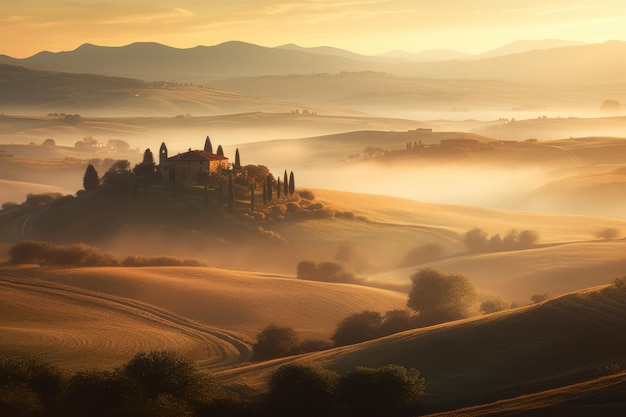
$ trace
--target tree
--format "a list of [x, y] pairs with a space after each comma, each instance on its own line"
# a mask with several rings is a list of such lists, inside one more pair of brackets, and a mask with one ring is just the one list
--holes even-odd
[[273, 177], [271, 173], [267, 175], [266, 181], [267, 195], [267, 199], [270, 203], [273, 199]]
[[295, 187], [294, 176], [293, 171], [290, 172], [289, 183], [289, 194], [292, 195], [295, 193]]
[[229, 172], [228, 187], [228, 212], [231, 214], [235, 213], [234, 212], [234, 204], [235, 200], [234, 195], [234, 184], [232, 172]]
[[236, 150], [235, 157], [235, 161], [234, 165], [236, 168], [240, 168], [240, 157], [239, 150], [237, 147]]
[[615, 100], [606, 100], [602, 102], [600, 106], [600, 110], [604, 113], [613, 114], [617, 114], [621, 112], [621, 104], [619, 101]]
[[117, 193], [128, 191], [132, 178], [132, 172], [129, 170], [130, 164], [127, 160], [116, 160], [104, 175], [102, 179], [102, 183], [103, 187], [112, 192]]
[[293, 415], [310, 417], [331, 416], [335, 415], [335, 389], [339, 380], [339, 374], [324, 368], [298, 364], [288, 364], [280, 367], [274, 371], [270, 377], [268, 399], [270, 411], [270, 415]]
[[383, 321], [381, 313], [368, 310], [358, 313], [354, 313], [346, 317], [340, 321], [334, 333], [331, 337], [336, 346], [340, 346], [362, 342], [367, 340], [371, 340], [379, 337], [380, 331]]
[[224, 156], [224, 152], [222, 146], [220, 145], [219, 144], [217, 150], [216, 154], [219, 156], [223, 156], [222, 157]]
[[250, 207], [251, 213], [254, 213], [255, 209], [255, 194], [256, 184], [254, 183], [250, 183]]
[[133, 171], [135, 175], [140, 176], [148, 175], [154, 172], [156, 168], [156, 166], [153, 154], [149, 148], [144, 151], [143, 159], [142, 162], [134, 167]]
[[388, 365], [378, 368], [358, 367], [354, 370], [341, 377], [337, 386], [337, 394], [340, 406], [343, 406], [344, 415], [348, 417], [354, 416], [401, 417], [415, 415], [419, 410], [420, 401], [425, 389], [425, 381], [416, 369], [395, 365]]
[[415, 273], [411, 278], [412, 283], [407, 306], [419, 312], [421, 320], [431, 324], [460, 319], [466, 317], [468, 308], [478, 300], [477, 287], [466, 276], [459, 274], [446, 274], [430, 268], [424, 268]]
[[478, 253], [483, 252], [486, 250], [488, 239], [488, 234], [483, 230], [479, 228], [474, 228], [465, 233], [465, 245], [470, 252]]
[[122, 368], [125, 376], [138, 385], [144, 397], [151, 399], [157, 399], [160, 395], [168, 394], [182, 399], [194, 401], [202, 400], [209, 396], [214, 395], [216, 388], [216, 383], [205, 374], [201, 374], [196, 364], [171, 351], [156, 351], [138, 353]]
[[281, 179], [282, 178], [278, 177], [277, 182], [277, 199], [280, 199], [281, 197], [282, 186], [281, 185]]
[[284, 172], [283, 181], [283, 188], [284, 186], [283, 192], [286, 198], [289, 194], [289, 182], [288, 177], [286, 169]]
[[204, 151], [212, 154], [213, 152], [212, 144], [210, 139], [208, 135], [207, 136], [205, 141], [204, 150]]
[[510, 307], [510, 303], [509, 303], [501, 297], [497, 296], [498, 297], [493, 297], [483, 301], [480, 305], [480, 311], [485, 314], [489, 314], [500, 311], [508, 310]]
[[262, 332], [257, 335], [257, 341], [253, 346], [253, 354], [254, 360], [260, 361], [265, 360], [292, 355], [297, 352], [297, 348], [299, 344], [299, 338], [296, 332], [291, 328], [273, 324], [266, 327]]
[[97, 189], [100, 183], [100, 179], [97, 171], [93, 165], [89, 164], [86, 169], [83, 178], [83, 188], [87, 191], [91, 191]]

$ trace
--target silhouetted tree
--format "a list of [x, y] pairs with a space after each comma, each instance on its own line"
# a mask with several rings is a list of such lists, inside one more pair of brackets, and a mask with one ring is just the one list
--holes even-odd
[[266, 206], [268, 201], [267, 200], [267, 189], [265, 181], [263, 181], [263, 185], [262, 189], [263, 193], [262, 192], [263, 205]]
[[223, 156], [222, 157], [224, 156], [224, 152], [222, 146], [220, 145], [219, 144], [217, 150], [216, 154], [219, 156]]
[[91, 191], [97, 189], [100, 183], [100, 179], [97, 171], [92, 164], [89, 164], [86, 169], [84, 174], [83, 181], [83, 188], [87, 191]]
[[337, 395], [344, 412], [344, 416], [350, 417], [354, 416], [401, 417], [415, 415], [419, 410], [420, 401], [425, 389], [425, 382], [416, 369], [393, 365], [388, 365], [383, 367], [376, 368], [358, 367], [354, 370], [341, 377], [337, 386]]
[[211, 141], [208, 135], [207, 136], [205, 141], [204, 150], [204, 151], [209, 153], [213, 153], [213, 149], [212, 146]]
[[277, 182], [277, 199], [280, 199], [281, 197], [281, 189], [282, 191], [281, 181], [280, 177], [278, 177]]
[[366, 310], [359, 313], [355, 313], [348, 316], [341, 320], [331, 338], [337, 346], [340, 346], [357, 343], [379, 337], [380, 329], [383, 321], [381, 313], [373, 311]]
[[156, 166], [153, 154], [149, 148], [144, 151], [143, 159], [141, 163], [136, 165], [133, 169], [133, 173], [137, 176], [143, 176], [148, 175], [154, 172], [156, 168]]
[[270, 415], [281, 416], [328, 417], [335, 415], [335, 389], [339, 380], [339, 374], [324, 368], [298, 364], [288, 364], [280, 367], [273, 372], [269, 381], [268, 403]]
[[254, 183], [250, 183], [250, 205], [251, 213], [254, 213], [255, 207], [255, 192], [256, 184]]
[[132, 172], [129, 170], [130, 164], [127, 160], [116, 160], [102, 178], [103, 187], [112, 192], [119, 193], [128, 191], [130, 187], [132, 179]]
[[261, 361], [281, 357], [288, 356], [296, 353], [299, 343], [299, 338], [296, 332], [291, 328], [273, 324], [266, 327], [262, 332], [257, 335], [257, 341], [253, 346], [254, 360]]
[[411, 278], [412, 282], [412, 287], [410, 291], [407, 306], [419, 312], [421, 320], [426, 323], [431, 324], [460, 319], [466, 317], [466, 313], [469, 308], [478, 298], [476, 285], [462, 274], [446, 274], [430, 268], [424, 268], [415, 273]]
[[271, 174], [268, 174], [266, 181], [267, 194], [267, 198], [268, 202], [271, 202], [273, 199], [273, 178]]
[[238, 148], [236, 150], [235, 157], [235, 161], [234, 165], [236, 168], [240, 168], [240, 156]]
[[283, 179], [283, 187], [284, 187], [283, 191], [285, 196], [288, 196], [289, 194], [289, 182], [288, 177], [286, 169], [284, 172]]
[[294, 176], [293, 171], [290, 172], [289, 181], [289, 194], [292, 195], [295, 193], [295, 187]]
[[229, 172], [228, 187], [228, 210], [230, 214], [234, 214], [234, 184], [232, 172]]

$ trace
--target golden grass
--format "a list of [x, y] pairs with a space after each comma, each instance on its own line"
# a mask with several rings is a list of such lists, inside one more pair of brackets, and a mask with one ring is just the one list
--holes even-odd
[[30, 276], [61, 284], [74, 286], [86, 290], [138, 300], [214, 327], [232, 330], [241, 338], [252, 341], [261, 329], [272, 323], [293, 327], [305, 338], [329, 338], [338, 322], [347, 315], [367, 309], [383, 312], [394, 309], [404, 308], [406, 304], [406, 294], [360, 286], [305, 281], [256, 273], [200, 267], [149, 267], [143, 268], [103, 267], [99, 268], [37, 268], [18, 271], [20, 276]]
[[547, 293], [552, 296], [612, 282], [616, 277], [626, 274], [626, 240], [598, 241], [552, 245], [528, 250], [470, 255], [444, 260], [417, 267], [397, 270], [370, 276], [373, 281], [398, 285], [408, 288], [410, 284], [409, 278], [419, 267], [430, 267], [447, 272], [460, 272], [466, 275], [485, 293], [497, 293], [506, 299], [523, 305], [529, 303], [531, 295]]
[[158, 349], [169, 349], [177, 351], [191, 358], [216, 366], [239, 361], [241, 356], [247, 357], [248, 351], [244, 344], [231, 339], [224, 333], [194, 323], [165, 311], [137, 302], [28, 278], [18, 278], [1, 274], [0, 279], [0, 293], [3, 301], [0, 307], [0, 352], [8, 354], [34, 353], [70, 369], [81, 369], [93, 367], [108, 368], [120, 365], [137, 352]]
[[269, 374], [283, 363], [294, 362], [318, 364], [343, 373], [356, 366], [378, 366], [396, 364], [419, 369], [426, 380], [425, 411], [448, 410], [538, 392], [597, 377], [600, 369], [614, 363], [624, 363], [626, 356], [626, 294], [599, 287], [566, 295], [541, 304], [522, 308], [512, 311], [400, 333], [384, 338], [355, 345], [220, 372], [218, 376], [223, 382], [241, 390], [264, 391]]

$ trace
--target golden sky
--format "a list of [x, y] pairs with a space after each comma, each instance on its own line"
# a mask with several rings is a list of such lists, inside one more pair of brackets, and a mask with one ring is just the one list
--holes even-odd
[[179, 0], [175, 2], [164, 0], [1, 0], [0, 5], [0, 54], [23, 58], [43, 50], [55, 51], [72, 50], [84, 43], [108, 46], [119, 46], [139, 41], [152, 41], [183, 48], [201, 45], [215, 45], [232, 39], [268, 46], [294, 43], [307, 47], [324, 45], [342, 48], [365, 54], [375, 54], [397, 49], [413, 52], [430, 49], [455, 49], [463, 52], [478, 53], [518, 40], [546, 39], [553, 38], [591, 42], [600, 42], [613, 39], [626, 40], [626, 0], [311, 0], [307, 1], [283, 0]]

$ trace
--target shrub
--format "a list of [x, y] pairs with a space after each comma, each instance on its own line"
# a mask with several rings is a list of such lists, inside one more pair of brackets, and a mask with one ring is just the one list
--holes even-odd
[[498, 233], [490, 237], [483, 229], [475, 228], [466, 232], [464, 241], [465, 245], [470, 252], [475, 253], [506, 251], [526, 249], [536, 246], [540, 238], [538, 233], [532, 230], [526, 230], [518, 231], [514, 229], [510, 231], [502, 238]]
[[340, 321], [334, 333], [331, 338], [337, 346], [352, 344], [374, 339], [379, 337], [380, 331], [383, 321], [381, 313], [368, 310], [351, 314]]
[[619, 230], [615, 228], [607, 227], [608, 228], [603, 228], [596, 231], [595, 235], [598, 239], [607, 240], [613, 240], [618, 238], [620, 234]]
[[460, 274], [446, 274], [430, 268], [424, 268], [415, 273], [411, 278], [412, 282], [412, 287], [410, 291], [407, 306], [419, 312], [421, 320], [431, 324], [460, 319], [467, 316], [467, 311], [472, 304], [476, 302], [478, 298], [476, 286], [466, 277]]
[[549, 300], [549, 295], [548, 293], [544, 293], [542, 294], [534, 294], [534, 295], [530, 297], [531, 302], [536, 304], [547, 300], [548, 298]]
[[480, 311], [485, 314], [490, 314], [495, 312], [507, 310], [510, 308], [510, 304], [507, 301], [500, 297], [493, 297], [483, 301], [480, 305]]
[[408, 267], [430, 262], [437, 260], [442, 256], [444, 249], [442, 245], [438, 243], [434, 242], [429, 242], [420, 246], [416, 246], [407, 253], [403, 262], [403, 266]]
[[54, 201], [63, 195], [60, 193], [46, 193], [34, 194], [31, 193], [27, 194], [26, 203], [30, 206], [42, 206], [47, 205]]
[[297, 349], [299, 344], [299, 337], [293, 328], [273, 324], [266, 327], [262, 332], [257, 335], [257, 341], [253, 346], [253, 359], [257, 361], [267, 360], [291, 355], [297, 353]]
[[357, 416], [398, 417], [415, 415], [419, 410], [420, 401], [425, 389], [425, 382], [416, 369], [394, 365], [389, 365], [377, 368], [358, 367], [340, 378], [337, 388], [337, 393], [340, 405], [343, 409], [345, 416]]
[[330, 261], [319, 262], [311, 261], [300, 261], [297, 266], [297, 278], [307, 280], [340, 283], [357, 283], [358, 281], [355, 275], [342, 264]]
[[300, 190], [296, 193], [298, 194], [300, 198], [308, 200], [313, 200], [315, 199], [315, 195], [309, 190], [305, 190], [307, 189], [303, 190]]
[[47, 265], [70, 266], [115, 266], [119, 264], [114, 255], [103, 251], [95, 247], [80, 243], [69, 245], [56, 245], [40, 241], [20, 241], [9, 248], [9, 264], [32, 264]]
[[335, 389], [339, 380], [339, 375], [332, 371], [323, 368], [299, 364], [288, 364], [280, 367], [274, 371], [270, 377], [268, 399], [270, 415], [292, 415], [317, 417], [318, 416], [331, 416], [335, 414]]

